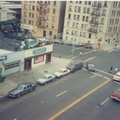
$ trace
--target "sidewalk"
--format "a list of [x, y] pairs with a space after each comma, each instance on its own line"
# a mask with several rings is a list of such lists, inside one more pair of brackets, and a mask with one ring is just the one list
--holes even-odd
[[41, 77], [41, 76], [45, 74], [45, 72], [52, 73], [56, 72], [58, 70], [67, 66], [70, 61], [70, 59], [66, 59], [62, 58], [52, 57], [52, 58], [51, 62], [46, 64], [39, 67], [34, 68], [27, 71], [19, 72], [14, 73], [7, 76], [7, 77], [3, 83], [0, 83], [0, 98], [5, 97], [8, 93], [8, 91], [12, 90], [14, 88], [19, 84], [26, 82], [31, 82], [36, 83], [37, 79]]
[[115, 50], [115, 44], [117, 44], [116, 49], [116, 50], [120, 50], [120, 42], [116, 43], [112, 43], [105, 45], [101, 46], [100, 49], [101, 50], [106, 51], [110, 51]]

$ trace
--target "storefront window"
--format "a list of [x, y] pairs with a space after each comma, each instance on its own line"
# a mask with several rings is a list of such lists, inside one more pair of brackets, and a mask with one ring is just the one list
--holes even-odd
[[44, 61], [44, 56], [36, 56], [34, 59], [34, 64], [36, 64]]

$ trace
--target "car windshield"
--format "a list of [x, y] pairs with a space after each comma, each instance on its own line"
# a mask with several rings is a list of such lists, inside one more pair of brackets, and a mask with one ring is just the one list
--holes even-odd
[[118, 90], [115, 91], [115, 92], [120, 94], [120, 91]]
[[63, 71], [62, 70], [58, 70], [58, 72], [63, 73]]
[[24, 88], [22, 86], [18, 86], [17, 89], [18, 90], [22, 90]]
[[45, 76], [40, 77], [43, 79], [44, 79], [48, 78]]
[[94, 64], [88, 64], [89, 67], [94, 67]]

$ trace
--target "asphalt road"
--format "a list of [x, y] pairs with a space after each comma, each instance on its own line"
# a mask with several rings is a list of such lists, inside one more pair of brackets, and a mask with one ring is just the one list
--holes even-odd
[[[113, 67], [119, 66], [119, 59], [120, 55], [119, 51], [114, 51], [110, 53], [108, 53], [101, 51], [92, 51], [87, 49], [86, 52], [83, 48], [84, 53], [82, 56], [78, 57], [84, 61], [84, 63], [89, 62], [95, 63], [96, 69], [95, 73], [92, 73], [88, 71], [84, 68], [72, 74], [70, 74], [62, 78], [58, 79], [54, 82], [52, 82], [44, 86], [38, 86], [36, 90], [29, 94], [25, 95], [18, 99], [12, 99], [6, 98], [2, 101], [0, 103], [0, 119], [3, 120], [53, 120], [51, 119], [60, 120], [108, 120], [119, 120], [120, 117], [119, 106], [120, 103], [110, 98], [110, 95], [120, 86], [119, 83], [114, 83], [112, 80], [112, 75], [108, 73], [109, 70], [111, 65], [115, 66]], [[61, 51], [62, 52], [63, 48]]]

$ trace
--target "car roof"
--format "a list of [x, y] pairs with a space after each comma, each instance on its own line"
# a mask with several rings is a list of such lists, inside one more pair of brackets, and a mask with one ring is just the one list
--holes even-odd
[[65, 68], [61, 68], [63, 69], [59, 69], [63, 71], [67, 69]]
[[115, 74], [120, 75], [120, 71]]
[[120, 91], [120, 88], [119, 88], [115, 91]]
[[51, 74], [47, 74], [43, 76], [49, 77], [50, 76], [54, 76]]

